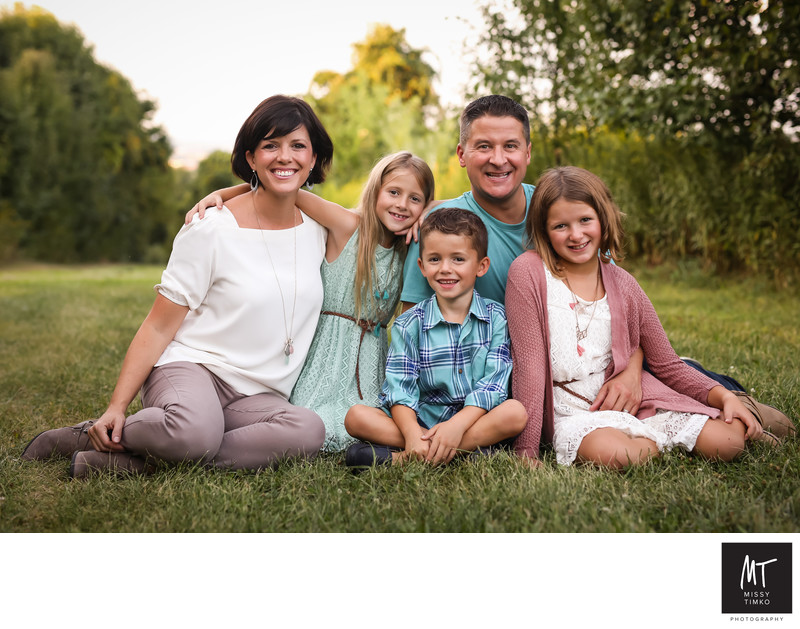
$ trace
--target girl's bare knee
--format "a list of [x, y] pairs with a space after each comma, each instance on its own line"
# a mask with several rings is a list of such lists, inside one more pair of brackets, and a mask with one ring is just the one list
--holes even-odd
[[706, 458], [726, 462], [730, 462], [739, 456], [745, 449], [745, 426], [737, 419], [731, 424], [709, 423], [721, 420], [710, 420], [701, 432], [695, 447], [698, 452]]
[[656, 444], [640, 439], [636, 440], [632, 439], [630, 443], [618, 449], [615, 456], [618, 468], [621, 469], [636, 465], [642, 465], [651, 458], [658, 455], [658, 450]]
[[618, 453], [618, 449], [612, 445], [608, 444], [593, 444], [592, 447], [586, 448], [580, 447], [578, 451], [578, 460], [584, 463], [587, 463], [602, 467], [613, 469], [621, 469], [625, 465], [619, 460]]
[[528, 421], [528, 417], [526, 409], [518, 400], [509, 399], [503, 404], [507, 404], [508, 413], [508, 423], [510, 436], [515, 436], [521, 433], [525, 428]]
[[627, 466], [627, 464], [620, 461], [617, 456], [616, 452], [608, 453], [595, 452], [592, 456], [579, 456], [578, 460], [583, 463], [591, 464], [599, 467], [616, 470], [620, 470]]
[[359, 437], [361, 432], [361, 428], [363, 424], [364, 409], [367, 408], [362, 405], [356, 405], [351, 407], [346, 414], [344, 422], [345, 429], [347, 433], [354, 437]]
[[620, 470], [635, 465], [640, 465], [659, 454], [656, 444], [642, 439], [636, 440], [627, 438], [627, 441], [612, 440], [608, 443], [588, 449], [581, 454], [579, 448], [579, 457], [583, 461], [611, 469]]
[[740, 439], [733, 437], [725, 441], [718, 442], [710, 446], [706, 446], [700, 453], [704, 457], [724, 462], [728, 462], [732, 461], [736, 458], [744, 451], [745, 443], [743, 438]]

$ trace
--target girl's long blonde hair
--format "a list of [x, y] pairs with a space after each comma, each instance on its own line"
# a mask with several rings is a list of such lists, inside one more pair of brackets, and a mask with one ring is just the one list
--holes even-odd
[[[377, 217], [376, 208], [380, 190], [385, 181], [396, 171], [404, 169], [409, 170], [415, 177], [422, 190], [425, 207], [433, 199], [435, 186], [432, 172], [425, 161], [409, 152], [403, 151], [383, 157], [373, 168], [363, 189], [357, 210], [359, 212], [357, 260], [354, 287], [356, 318], [361, 319], [366, 299], [370, 302], [372, 312], [377, 312], [376, 304], [371, 288], [377, 280], [375, 269], [375, 251], [384, 231], [384, 227]], [[407, 251], [404, 236], [396, 236], [393, 241], [394, 252], [401, 270]]]

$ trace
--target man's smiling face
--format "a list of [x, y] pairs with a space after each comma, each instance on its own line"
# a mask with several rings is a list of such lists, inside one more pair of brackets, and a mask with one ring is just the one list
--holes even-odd
[[471, 123], [466, 143], [458, 145], [457, 152], [461, 166], [466, 168], [472, 191], [480, 204], [501, 204], [510, 199], [517, 193], [523, 181], [531, 157], [529, 138], [525, 137], [522, 123], [509, 115], [500, 117], [487, 115], [476, 119]]

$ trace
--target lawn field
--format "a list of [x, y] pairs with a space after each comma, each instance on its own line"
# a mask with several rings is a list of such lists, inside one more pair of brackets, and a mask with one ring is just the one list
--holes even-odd
[[[312, 462], [286, 462], [276, 469], [252, 473], [210, 472], [188, 465], [162, 468], [152, 476], [115, 478], [104, 474], [83, 482], [68, 479], [68, 461], [23, 462], [18, 458], [26, 442], [40, 431], [98, 416], [105, 408], [129, 342], [150, 307], [161, 269], [143, 266], [23, 267], [0, 269], [0, 532], [538, 532], [543, 533], [646, 532], [787, 533], [800, 531], [800, 444], [791, 440], [774, 449], [757, 443], [733, 464], [715, 464], [674, 451], [640, 468], [619, 473], [579, 467], [556, 467], [551, 453], [544, 453], [545, 467], [531, 471], [506, 454], [436, 469], [417, 464], [353, 475], [344, 467], [342, 455], [322, 455]], [[800, 377], [798, 367], [800, 296], [774, 291], [759, 281], [706, 278], [700, 272], [633, 269], [654, 303], [677, 353], [698, 359], [709, 368], [733, 375], [763, 401], [779, 407], [796, 420], [800, 413]]]

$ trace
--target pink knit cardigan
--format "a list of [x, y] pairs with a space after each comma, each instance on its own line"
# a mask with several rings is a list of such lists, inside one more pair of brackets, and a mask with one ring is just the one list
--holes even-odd
[[[681, 361], [673, 349], [650, 301], [635, 279], [618, 266], [601, 263], [602, 277], [611, 313], [612, 360], [605, 374], [606, 381], [623, 371], [637, 348], [641, 346], [650, 369], [655, 376], [647, 372], [642, 373], [643, 400], [637, 416], [640, 420], [654, 415], [657, 408], [676, 411], [699, 413], [716, 418], [720, 411], [705, 405], [709, 392], [717, 383]], [[505, 301], [513, 359], [512, 396], [525, 406], [528, 416], [527, 426], [514, 442], [518, 455], [538, 458], [541, 438], [546, 443], [553, 443], [553, 393], [550, 358], [546, 279], [541, 258], [534, 251], [526, 251], [512, 263], [508, 276]]]

